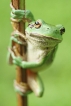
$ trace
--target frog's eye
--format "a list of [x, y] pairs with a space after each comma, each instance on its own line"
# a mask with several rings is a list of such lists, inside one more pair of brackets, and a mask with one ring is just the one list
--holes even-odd
[[41, 23], [38, 21], [36, 21], [34, 26], [36, 27], [34, 28], [38, 28], [37, 29], [41, 27]]

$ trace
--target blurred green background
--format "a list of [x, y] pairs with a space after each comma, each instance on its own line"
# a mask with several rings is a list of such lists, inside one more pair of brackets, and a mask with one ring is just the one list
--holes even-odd
[[[44, 83], [45, 88], [45, 92], [43, 97], [42, 98], [38, 98], [33, 94], [29, 95], [28, 99], [29, 103], [28, 102], [29, 106], [66, 106], [71, 106], [71, 0], [33, 0], [26, 0], [26, 8], [32, 11], [36, 19], [40, 18], [44, 20], [48, 23], [55, 24], [60, 24], [60, 23], [64, 25], [66, 29], [66, 33], [63, 36], [63, 41], [59, 46], [55, 59], [51, 67], [45, 71], [41, 72], [40, 75], [41, 76]], [[14, 91], [13, 85], [13, 81], [15, 78], [16, 73], [15, 71], [15, 67], [11, 66], [8, 65], [6, 61], [7, 49], [9, 44], [10, 36], [11, 31], [12, 33], [12, 28], [10, 22], [10, 12], [11, 10], [9, 6], [10, 1], [9, 0], [5, 1], [6, 0], [1, 0], [0, 7], [0, 106], [17, 106], [17, 103], [16, 94]]]

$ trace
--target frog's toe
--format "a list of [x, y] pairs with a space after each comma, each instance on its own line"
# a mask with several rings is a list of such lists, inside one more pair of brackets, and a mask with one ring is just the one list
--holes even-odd
[[21, 82], [22, 83], [18, 83], [15, 79], [14, 83], [14, 87], [16, 92], [17, 92], [22, 96], [26, 96], [32, 92], [29, 87], [28, 84]]
[[18, 62], [17, 58], [14, 58], [13, 60], [13, 64], [18, 65], [19, 65], [19, 60]]
[[14, 60], [13, 59], [13, 64], [18, 65], [16, 61]]
[[13, 60], [13, 64], [20, 66], [20, 65], [22, 61], [23, 60], [19, 57], [15, 57]]

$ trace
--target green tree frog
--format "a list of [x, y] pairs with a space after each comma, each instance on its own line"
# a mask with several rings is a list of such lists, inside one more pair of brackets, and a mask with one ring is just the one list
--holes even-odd
[[[60, 24], [58, 25], [52, 25], [47, 23], [41, 19], [39, 19], [35, 21], [33, 14], [28, 10], [15, 10], [13, 7], [11, 14], [11, 19], [14, 21], [18, 21], [18, 22], [24, 19], [25, 16], [25, 21], [26, 19], [29, 23], [27, 27], [26, 28], [25, 32], [26, 36], [25, 36], [21, 33], [18, 31], [17, 30], [13, 32], [13, 36], [11, 37], [11, 41], [14, 41], [18, 43], [23, 45], [25, 43], [20, 40], [18, 40], [18, 36], [22, 37], [26, 42], [27, 46], [27, 54], [26, 52], [27, 57], [27, 61], [24, 61], [21, 57], [17, 56], [16, 57], [14, 53], [10, 48], [9, 51], [11, 55], [13, 60], [13, 64], [17, 65], [25, 69], [29, 69], [28, 70], [27, 74], [28, 84], [30, 88], [36, 95], [36, 96], [41, 97], [43, 95], [44, 87], [41, 79], [38, 74], [38, 72], [43, 70], [49, 66], [53, 62], [58, 46], [58, 45], [62, 40], [63, 39], [62, 36], [64, 34], [65, 30], [64, 26]], [[19, 88], [19, 92], [23, 93], [21, 89], [22, 88]], [[18, 88], [15, 84], [16, 88], [15, 86], [16, 90]]]

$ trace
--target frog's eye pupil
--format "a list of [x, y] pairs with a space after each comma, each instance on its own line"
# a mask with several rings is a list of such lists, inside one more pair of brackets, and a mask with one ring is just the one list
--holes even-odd
[[37, 25], [41, 24], [37, 21], [34, 23]]
[[37, 29], [41, 27], [41, 23], [38, 21], [36, 21], [35, 24], [35, 28], [37, 28]]

